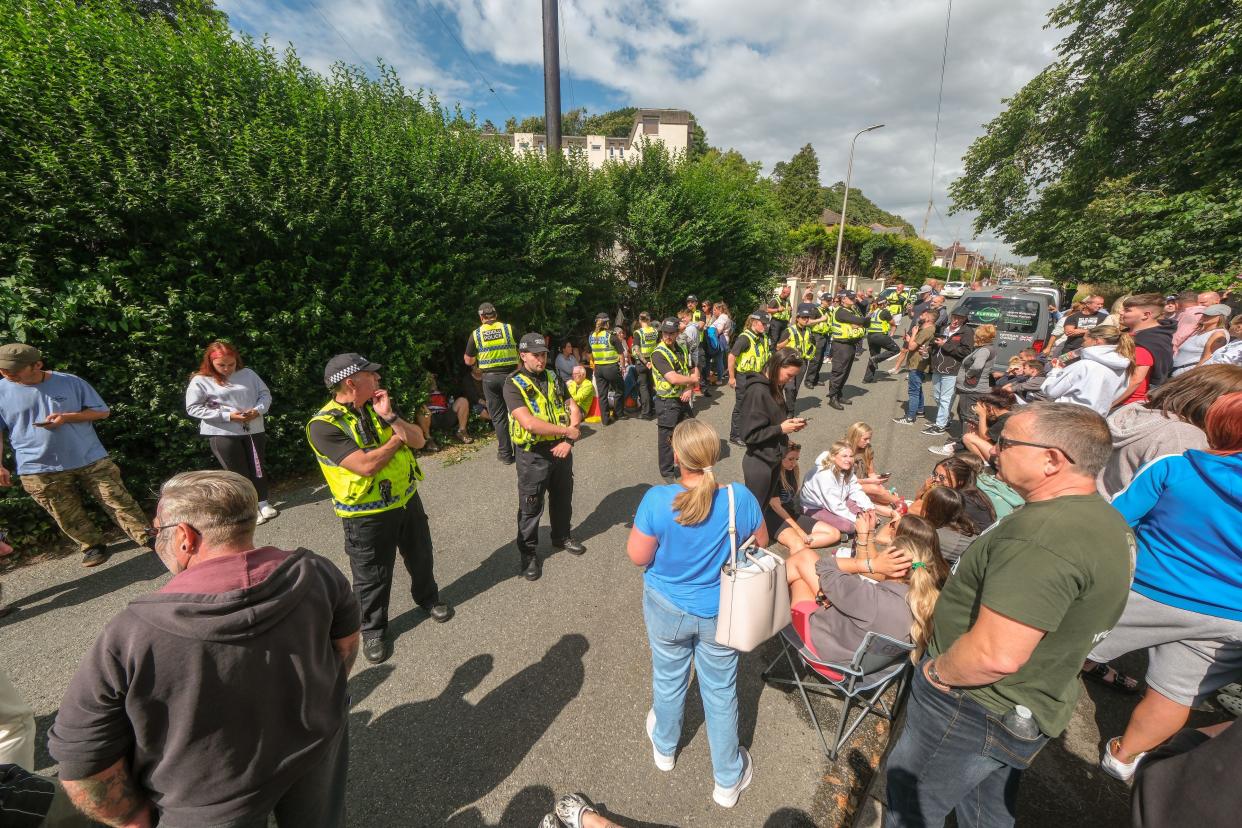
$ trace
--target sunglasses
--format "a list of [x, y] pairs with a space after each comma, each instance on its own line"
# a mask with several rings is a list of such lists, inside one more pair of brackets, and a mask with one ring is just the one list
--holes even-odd
[[1070, 464], [1077, 464], [1072, 456], [1061, 447], [1052, 445], [1011, 439], [1003, 435], [997, 439], [996, 448], [998, 453], [1002, 452], [1011, 447], [1016, 446], [1021, 446], [1034, 447], [1043, 449], [1056, 450], [1063, 454]]

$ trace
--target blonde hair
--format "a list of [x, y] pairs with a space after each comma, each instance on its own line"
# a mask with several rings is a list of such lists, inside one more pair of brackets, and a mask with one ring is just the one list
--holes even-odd
[[1009, 359], [1008, 364], [1008, 369], [1012, 370], [1016, 368], [1022, 368], [1025, 364], [1026, 361], [1020, 356], [1014, 356]]
[[705, 521], [711, 512], [717, 487], [713, 468], [719, 458], [720, 448], [720, 438], [714, 429], [702, 420], [688, 419], [675, 426], [672, 437], [673, 450], [683, 471], [702, 471], [702, 478], [694, 488], [683, 491], [674, 498], [672, 505], [677, 514], [676, 523], [692, 527]]
[[1128, 360], [1128, 366], [1126, 372], [1126, 378], [1130, 377], [1135, 369], [1135, 362], [1136, 344], [1131, 336], [1114, 325], [1104, 325], [1100, 324], [1090, 329], [1085, 336], [1102, 341], [1106, 344], [1115, 346], [1117, 354]]
[[187, 523], [200, 533], [207, 544], [215, 546], [239, 542], [252, 536], [257, 521], [258, 501], [256, 490], [251, 482], [237, 473], [223, 470], [203, 470], [179, 473], [165, 482], [160, 489], [159, 518], [162, 525], [169, 526], [180, 523]]
[[974, 344], [977, 346], [990, 344], [995, 340], [997, 331], [995, 324], [982, 324], [975, 329], [974, 338]]
[[934, 609], [941, 590], [949, 574], [949, 568], [940, 551], [938, 538], [935, 528], [926, 520], [916, 515], [905, 515], [901, 519], [893, 541], [893, 549], [907, 552], [912, 557], [912, 565], [907, 578], [909, 587], [905, 598], [912, 615], [910, 635], [915, 648], [910, 658], [917, 663], [925, 651], [933, 629]]
[[840, 440], [833, 443], [828, 450], [827, 455], [820, 464], [820, 470], [831, 470], [838, 480], [845, 481], [853, 472], [852, 466], [848, 472], [844, 472], [833, 462], [833, 458], [843, 450], [853, 450], [849, 443]]
[[874, 453], [873, 448], [870, 444], [864, 449], [859, 450], [859, 443], [864, 434], [869, 434], [873, 435], [874, 431], [867, 423], [859, 421], [850, 425], [846, 432], [845, 441], [855, 454], [855, 469], [860, 459], [863, 461], [863, 476], [870, 474], [874, 461]]

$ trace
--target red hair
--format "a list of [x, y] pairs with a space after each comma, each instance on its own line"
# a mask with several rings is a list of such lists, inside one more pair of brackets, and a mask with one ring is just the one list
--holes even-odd
[[210, 343], [205, 349], [201, 363], [196, 373], [202, 376], [210, 376], [219, 384], [224, 385], [224, 379], [216, 369], [212, 362], [215, 357], [224, 355], [231, 356], [236, 362], [236, 370], [242, 369], [244, 364], [238, 350], [231, 344], [221, 339]]
[[1232, 392], [1221, 396], [1210, 406], [1205, 419], [1205, 430], [1209, 445], [1218, 454], [1233, 454], [1242, 452], [1242, 392]]

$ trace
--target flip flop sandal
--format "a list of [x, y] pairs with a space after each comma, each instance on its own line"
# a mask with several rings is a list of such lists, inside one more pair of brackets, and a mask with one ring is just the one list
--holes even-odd
[[[1122, 693], [1129, 695], [1137, 695], [1140, 691], [1138, 682], [1116, 670], [1106, 663], [1099, 663], [1093, 669], [1081, 671], [1084, 678], [1094, 681]], [[1112, 677], [1108, 678], [1111, 672]]]
[[1217, 695], [1216, 700], [1219, 705], [1235, 717], [1242, 718], [1242, 697], [1222, 693]]

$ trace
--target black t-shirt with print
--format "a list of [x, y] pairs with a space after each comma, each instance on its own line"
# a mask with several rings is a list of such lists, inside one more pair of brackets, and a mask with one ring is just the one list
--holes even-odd
[[[1105, 311], [1101, 310], [1093, 314], [1074, 313], [1065, 320], [1065, 327], [1074, 327], [1084, 331], [1091, 329], [1104, 321], [1108, 315]], [[1085, 337], [1085, 332], [1074, 336], [1068, 336], [1061, 353], [1067, 353], [1073, 350], [1080, 348]]]

